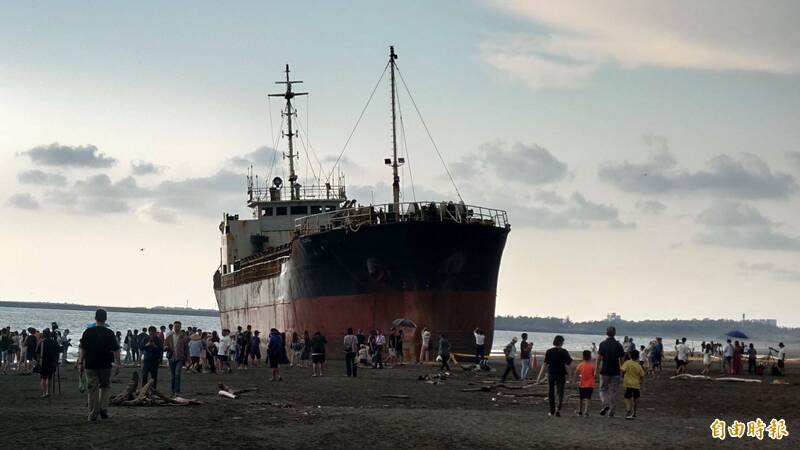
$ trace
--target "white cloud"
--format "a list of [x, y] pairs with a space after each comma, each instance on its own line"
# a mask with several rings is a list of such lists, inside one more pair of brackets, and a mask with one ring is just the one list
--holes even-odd
[[34, 196], [29, 193], [18, 193], [10, 196], [7, 200], [6, 205], [14, 207], [21, 209], [34, 210], [39, 209], [40, 205]]
[[144, 175], [157, 174], [163, 171], [163, 167], [150, 162], [145, 161], [141, 160], [135, 160], [130, 162], [131, 170], [134, 175]]
[[530, 20], [532, 31], [494, 36], [482, 46], [483, 59], [494, 67], [523, 81], [533, 88], [579, 86], [599, 68], [605, 66], [638, 67], [642, 66], [716, 71], [739, 70], [787, 74], [800, 72], [800, 60], [795, 55], [800, 36], [800, 28], [795, 25], [800, 13], [800, 4], [791, 1], [773, 2], [758, 5], [745, 1], [715, 0], [700, 2], [686, 0], [625, 2], [612, 0], [562, 1], [529, 0], [525, 1], [491, 0], [489, 4], [510, 15]]
[[778, 229], [778, 224], [765, 217], [759, 210], [754, 207], [739, 203], [723, 201], [714, 203], [697, 217], [697, 222], [705, 226], [705, 230], [696, 236], [695, 240], [698, 244], [744, 249], [757, 250], [800, 251], [800, 236], [794, 236]]
[[93, 145], [79, 146], [74, 146], [62, 145], [56, 142], [49, 145], [43, 145], [35, 147], [21, 154], [26, 155], [35, 163], [46, 166], [74, 167], [93, 168], [108, 168], [115, 164], [117, 160], [98, 151], [97, 147]]
[[746, 274], [764, 274], [771, 275], [774, 279], [782, 281], [800, 282], [800, 270], [776, 266], [774, 263], [755, 263], [739, 262], [736, 266]]
[[773, 171], [765, 161], [755, 154], [745, 153], [733, 157], [726, 154], [720, 154], [710, 159], [705, 170], [692, 171], [680, 168], [662, 138], [653, 141], [651, 136], [651, 145], [657, 149], [648, 161], [640, 163], [623, 162], [603, 165], [599, 170], [598, 175], [600, 179], [612, 184], [623, 191], [647, 194], [686, 193], [706, 193], [722, 197], [749, 199], [784, 199], [794, 194], [799, 188], [794, 176], [778, 171]]
[[666, 210], [667, 206], [661, 202], [656, 200], [647, 200], [649, 201], [636, 202], [636, 208], [641, 212], [647, 214], [658, 214]]
[[150, 203], [141, 207], [136, 210], [136, 215], [144, 220], [159, 223], [176, 223], [178, 220], [178, 216], [174, 211], [167, 208], [164, 208], [152, 203]]

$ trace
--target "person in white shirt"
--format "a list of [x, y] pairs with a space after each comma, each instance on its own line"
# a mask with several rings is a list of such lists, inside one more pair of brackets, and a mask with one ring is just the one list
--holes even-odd
[[225, 367], [227, 366], [227, 373], [232, 373], [232, 368], [229, 359], [229, 355], [231, 347], [232, 340], [230, 334], [230, 330], [226, 329], [222, 329], [222, 338], [219, 344], [218, 348], [217, 359], [219, 360], [221, 373], [223, 372]]
[[485, 349], [484, 345], [485, 341], [485, 335], [480, 328], [476, 328], [474, 331], [475, 342], [476, 348], [475, 354], [476, 364], [483, 365], [486, 363], [485, 356]]
[[783, 345], [782, 341], [779, 345], [779, 351], [777, 357], [777, 366], [779, 371], [781, 375], [785, 375], [785, 362], [786, 356], [784, 343]]
[[685, 373], [688, 364], [689, 356], [689, 348], [686, 344], [686, 339], [684, 336], [676, 347], [677, 359], [676, 374], [680, 374]]
[[428, 328], [423, 328], [421, 335], [422, 342], [419, 359], [419, 363], [430, 362], [430, 343], [431, 333]]
[[730, 374], [732, 369], [733, 347], [730, 339], [728, 339], [723, 349], [723, 372]]
[[381, 330], [377, 330], [377, 335], [375, 341], [375, 353], [373, 356], [374, 361], [373, 363], [373, 367], [383, 369], [384, 367], [382, 356], [382, 352], [383, 348], [386, 343], [386, 339]]

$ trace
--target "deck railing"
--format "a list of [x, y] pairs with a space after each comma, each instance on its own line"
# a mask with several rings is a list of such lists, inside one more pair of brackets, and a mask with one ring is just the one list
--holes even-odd
[[354, 230], [366, 225], [375, 225], [402, 222], [449, 222], [479, 224], [504, 228], [510, 228], [506, 211], [496, 209], [450, 202], [408, 202], [399, 204], [399, 213], [394, 212], [394, 203], [356, 207], [302, 217], [295, 220], [295, 230], [301, 235], [334, 229], [347, 228]]

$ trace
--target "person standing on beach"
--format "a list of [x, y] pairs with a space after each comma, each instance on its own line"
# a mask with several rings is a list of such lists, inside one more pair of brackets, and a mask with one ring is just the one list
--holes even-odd
[[308, 331], [305, 329], [303, 336], [303, 347], [301, 355], [301, 367], [308, 367], [308, 362], [310, 358], [311, 348], [311, 339]]
[[396, 350], [395, 346], [396, 342], [396, 336], [397, 336], [394, 326], [390, 330], [389, 336], [387, 338], [387, 343], [388, 345], [383, 348], [388, 348], [387, 355], [388, 355], [385, 361], [388, 364], [392, 366], [395, 364], [396, 356]]
[[754, 347], [753, 343], [750, 343], [747, 349], [748, 367], [748, 374], [752, 375], [755, 374], [756, 369], [757, 355], [756, 349]]
[[40, 385], [42, 393], [42, 397], [48, 397], [49, 393], [50, 381], [55, 373], [58, 362], [59, 351], [60, 349], [54, 335], [49, 329], [45, 328], [42, 333], [43, 339], [39, 344], [38, 353], [39, 357], [40, 377]]
[[65, 329], [62, 335], [59, 343], [62, 348], [62, 359], [61, 361], [62, 365], [67, 364], [67, 356], [68, 350], [71, 345], [71, 340], [69, 337], [70, 333], [70, 329]]
[[589, 417], [588, 411], [591, 401], [592, 394], [595, 386], [596, 368], [592, 360], [592, 354], [590, 350], [584, 350], [582, 354], [583, 361], [578, 364], [572, 378], [573, 385], [575, 384], [577, 375], [580, 375], [579, 386], [579, 409], [575, 412], [577, 416]]
[[166, 342], [166, 350], [171, 376], [171, 392], [174, 397], [181, 392], [181, 371], [186, 360], [187, 356], [187, 348], [188, 344], [186, 335], [181, 333], [181, 327], [182, 325], [180, 321], [175, 321], [173, 325], [173, 332]]
[[356, 356], [359, 349], [358, 340], [354, 334], [352, 328], [348, 328], [343, 341], [343, 346], [345, 354], [345, 359], [346, 373], [347, 377], [357, 377], [357, 369]]
[[146, 384], [149, 376], [153, 379], [153, 388], [157, 390], [158, 371], [162, 357], [164, 345], [158, 334], [155, 326], [150, 326], [148, 330], [148, 336], [141, 340], [140, 348], [142, 355], [142, 360], [141, 379], [142, 385]]
[[323, 376], [323, 367], [325, 360], [325, 346], [327, 342], [326, 338], [318, 331], [316, 331], [311, 341], [311, 354], [313, 369], [313, 377], [319, 376], [319, 377]]
[[26, 367], [28, 371], [32, 371], [34, 364], [36, 360], [36, 352], [38, 344], [38, 341], [36, 329], [32, 328], [28, 328], [28, 335], [26, 339]]
[[733, 357], [732, 362], [732, 373], [737, 376], [741, 375], [742, 369], [743, 344], [738, 341], [735, 341]]
[[271, 381], [282, 381], [282, 378], [280, 374], [280, 365], [282, 357], [281, 353], [281, 349], [284, 348], [284, 343], [281, 335], [276, 328], [272, 328], [268, 337], [267, 354], [268, 363], [272, 373]]
[[620, 369], [624, 374], [623, 385], [625, 388], [624, 399], [627, 412], [625, 419], [631, 420], [636, 418], [637, 406], [640, 395], [641, 383], [645, 375], [644, 371], [640, 365], [634, 360], [638, 359], [638, 350], [631, 350], [631, 358], [623, 363]]
[[779, 351], [776, 358], [777, 360], [777, 367], [781, 376], [785, 376], [785, 366], [786, 354], [784, 342], [780, 342], [778, 346], [779, 347]]
[[723, 372], [727, 374], [731, 374], [732, 368], [733, 353], [734, 353], [733, 347], [731, 343], [731, 339], [727, 339], [726, 343], [722, 350], [723, 358]]
[[450, 373], [450, 368], [448, 363], [450, 356], [450, 346], [449, 341], [446, 335], [442, 334], [439, 341], [438, 358], [440, 358], [441, 362], [440, 372], [445, 373]]
[[505, 347], [503, 351], [506, 359], [506, 369], [503, 374], [501, 378], [501, 383], [505, 382], [509, 374], [509, 373], [513, 374], [515, 380], [519, 380], [520, 378], [517, 373], [515, 367], [516, 347], [517, 337], [513, 336], [511, 340]]
[[[564, 337], [558, 334], [554, 339], [552, 348], [548, 349], [545, 355], [544, 361], [537, 379], [537, 383], [541, 383], [545, 370], [548, 374], [548, 388], [549, 410], [548, 416], [553, 417], [560, 417], [560, 410], [563, 404], [565, 383], [568, 372], [568, 368], [572, 361], [572, 359], [568, 351], [563, 349]], [[556, 394], [559, 400], [556, 403]]]
[[703, 366], [702, 375], [709, 376], [710, 371], [711, 359], [713, 349], [713, 345], [710, 343], [706, 344], [702, 344], [703, 358]]
[[475, 346], [475, 356], [476, 364], [481, 365], [485, 365], [485, 335], [479, 327], [474, 330]]
[[403, 366], [404, 364], [404, 348], [403, 350], [404, 344], [404, 332], [402, 328], [398, 330], [398, 332], [395, 341], [394, 347], [398, 365]]
[[520, 375], [523, 380], [527, 379], [530, 368], [530, 361], [532, 348], [532, 344], [527, 341], [528, 333], [522, 333], [521, 338], [522, 340], [520, 344], [520, 356], [521, 368]]
[[111, 372], [112, 362], [116, 362], [115, 376], [119, 374], [120, 366], [120, 349], [113, 331], [106, 327], [107, 314], [104, 309], [97, 309], [95, 315], [95, 325], [85, 330], [80, 341], [79, 368], [85, 371], [88, 382], [87, 390], [88, 394], [89, 421], [96, 421], [98, 417], [106, 420], [109, 416], [107, 410], [110, 397]]
[[615, 413], [615, 401], [620, 379], [620, 369], [625, 353], [620, 343], [615, 339], [616, 331], [615, 327], [609, 326], [607, 329], [607, 339], [602, 342], [599, 347], [597, 364], [600, 369], [600, 396], [602, 403], [602, 408], [599, 415], [607, 415], [612, 418]]
[[686, 344], [686, 339], [687, 338], [683, 337], [676, 347], [676, 375], [685, 373], [688, 366], [689, 354], [690, 351], [688, 346]]
[[229, 356], [231, 348], [231, 344], [232, 340], [230, 334], [230, 330], [226, 329], [222, 329], [222, 338], [218, 346], [217, 359], [219, 362], [220, 373], [231, 373], [232, 371]]
[[133, 360], [133, 362], [138, 364], [140, 360], [139, 339], [140, 338], [138, 329], [134, 329], [133, 334], [131, 340], [131, 349]]
[[383, 369], [384, 367], [382, 357], [382, 351], [386, 343], [386, 339], [379, 328], [376, 332], [374, 358], [373, 366], [376, 368]]
[[656, 340], [650, 355], [651, 357], [651, 369], [653, 373], [653, 377], [655, 378], [657, 374], [657, 370], [659, 373], [661, 370], [663, 354], [663, 343], [661, 337], [656, 337]]
[[421, 336], [421, 346], [419, 360], [420, 364], [430, 361], [430, 344], [431, 332], [427, 327], [422, 329]]
[[260, 331], [256, 330], [250, 340], [248, 350], [250, 366], [254, 367], [258, 367], [259, 364], [260, 366], [261, 354], [260, 348], [261, 344], [260, 335]]
[[7, 370], [10, 366], [11, 355], [10, 353], [11, 343], [12, 341], [9, 330], [10, 329], [4, 328], [0, 331], [0, 366], [2, 366], [2, 372], [4, 375], [7, 374]]

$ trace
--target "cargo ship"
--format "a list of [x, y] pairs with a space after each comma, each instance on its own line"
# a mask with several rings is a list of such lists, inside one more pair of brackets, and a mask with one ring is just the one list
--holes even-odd
[[288, 334], [320, 331], [329, 341], [329, 356], [341, 356], [342, 338], [347, 328], [388, 331], [396, 319], [407, 319], [417, 326], [405, 331], [405, 351], [407, 360], [419, 352], [421, 328], [432, 330], [434, 346], [441, 334], [447, 335], [454, 350], [471, 352], [474, 347], [473, 331], [477, 326], [486, 333], [486, 349], [492, 346], [498, 273], [510, 226], [506, 211], [486, 207], [466, 205], [462, 200], [401, 201], [399, 168], [406, 160], [398, 156], [396, 98], [396, 55], [392, 46], [385, 70], [391, 73], [392, 156], [383, 161], [392, 168], [392, 203], [362, 205], [348, 198], [342, 175], [335, 181], [301, 186], [295, 169], [296, 109], [292, 101], [306, 92], [295, 92], [288, 65], [285, 70], [284, 92], [269, 95], [284, 98], [283, 114], [287, 147], [284, 157], [288, 160], [288, 183], [276, 176], [269, 186], [259, 186], [251, 170], [247, 177], [247, 205], [252, 212], [252, 217], [225, 214], [219, 227], [221, 234], [220, 264], [213, 276], [213, 286], [223, 329], [249, 325], [263, 333], [273, 327]]

